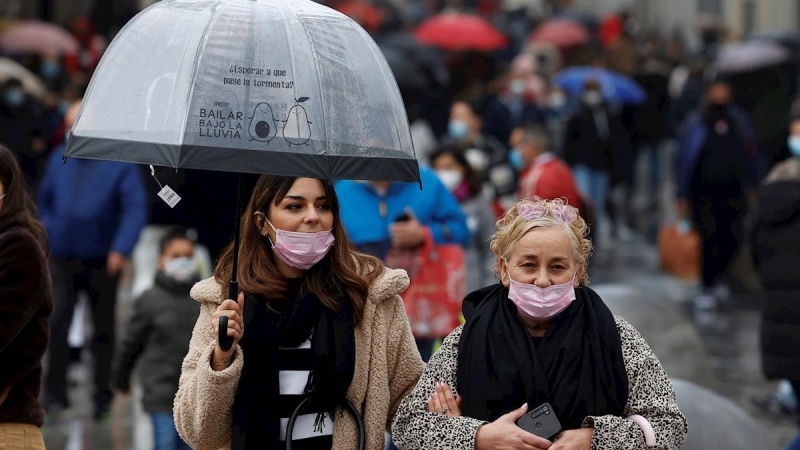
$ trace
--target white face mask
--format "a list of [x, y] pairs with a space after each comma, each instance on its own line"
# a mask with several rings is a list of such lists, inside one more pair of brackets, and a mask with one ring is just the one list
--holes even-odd
[[462, 183], [463, 179], [463, 173], [458, 170], [443, 170], [439, 171], [435, 171], [437, 175], [448, 190], [451, 191], [455, 190]]
[[164, 274], [177, 281], [183, 283], [195, 281], [198, 277], [197, 263], [191, 258], [185, 257], [179, 257], [167, 261], [164, 266]]
[[525, 93], [526, 89], [526, 81], [517, 79], [510, 82], [509, 85], [509, 91], [516, 96], [520, 96]]
[[602, 102], [603, 98], [601, 93], [597, 91], [588, 91], [583, 94], [583, 100], [588, 104], [594, 106], [599, 104]]
[[549, 102], [549, 106], [554, 109], [559, 109], [565, 105], [567, 99], [565, 94], [561, 92], [557, 92], [552, 94], [551, 94], [548, 100]]

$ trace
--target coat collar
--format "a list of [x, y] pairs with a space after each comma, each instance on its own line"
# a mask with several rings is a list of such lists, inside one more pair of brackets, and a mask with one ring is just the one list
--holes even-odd
[[[392, 269], [386, 268], [381, 276], [380, 276], [369, 286], [368, 301], [378, 304], [388, 299], [393, 298], [407, 289], [410, 282], [409, 278], [405, 270], [399, 269]], [[214, 277], [210, 277], [195, 284], [192, 288], [190, 294], [192, 298], [199, 302], [211, 302], [217, 304], [221, 304], [224, 299], [222, 286], [216, 281]]]

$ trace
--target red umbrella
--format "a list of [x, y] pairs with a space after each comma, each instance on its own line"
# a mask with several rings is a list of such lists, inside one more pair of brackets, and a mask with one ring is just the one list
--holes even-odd
[[529, 36], [529, 41], [534, 42], [549, 43], [561, 48], [567, 48], [582, 44], [588, 41], [590, 37], [588, 30], [581, 24], [572, 20], [566, 19], [554, 19], [546, 22], [537, 27]]
[[622, 35], [625, 25], [622, 17], [615, 14], [611, 14], [604, 17], [600, 26], [599, 35], [601, 43], [604, 47], [609, 47], [617, 41]]
[[383, 12], [378, 8], [371, 4], [352, 1], [338, 4], [333, 8], [354, 20], [367, 30], [371, 32], [377, 32], [383, 21]]
[[10, 53], [32, 53], [47, 56], [58, 56], [77, 53], [80, 47], [78, 41], [66, 30], [59, 26], [44, 22], [36, 21], [24, 21], [13, 25], [0, 35], [0, 48]]
[[487, 51], [500, 49], [507, 45], [508, 39], [488, 21], [478, 16], [460, 13], [443, 13], [429, 19], [419, 26], [415, 32], [415, 36], [421, 43], [449, 50], [476, 50]]

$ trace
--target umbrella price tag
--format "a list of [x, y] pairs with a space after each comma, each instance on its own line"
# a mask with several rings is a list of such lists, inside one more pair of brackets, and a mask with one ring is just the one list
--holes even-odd
[[166, 202], [170, 208], [174, 208], [181, 199], [181, 197], [171, 188], [166, 184], [157, 195]]
[[151, 164], [150, 167], [151, 175], [162, 189], [158, 192], [158, 196], [167, 203], [170, 208], [174, 208], [181, 199], [181, 197], [171, 188], [167, 185], [162, 185], [158, 179], [155, 173], [154, 167]]

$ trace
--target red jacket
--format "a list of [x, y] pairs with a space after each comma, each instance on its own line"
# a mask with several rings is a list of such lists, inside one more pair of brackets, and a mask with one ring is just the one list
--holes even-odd
[[537, 196], [543, 199], [551, 200], [558, 198], [566, 198], [569, 205], [577, 208], [582, 211], [582, 204], [578, 189], [570, 169], [565, 163], [550, 153], [546, 153], [538, 157], [521, 173], [518, 191], [519, 198], [522, 199]]

